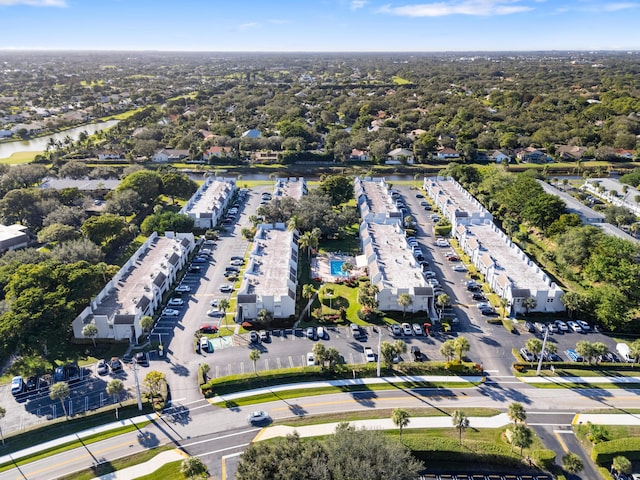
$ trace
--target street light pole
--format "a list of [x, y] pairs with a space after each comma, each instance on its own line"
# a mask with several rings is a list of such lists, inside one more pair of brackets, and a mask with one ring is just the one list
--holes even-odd
[[380, 377], [381, 373], [381, 328], [377, 326], [378, 334], [378, 345], [377, 366], [377, 377]]
[[540, 376], [540, 374], [542, 363], [543, 358], [546, 347], [547, 340], [550, 330], [549, 326], [547, 325], [540, 355], [536, 372], [536, 376]]
[[134, 359], [133, 363], [132, 361], [132, 366], [133, 370], [136, 389], [137, 400], [139, 412], [143, 410], [142, 401], [139, 382], [137, 371], [137, 364]]

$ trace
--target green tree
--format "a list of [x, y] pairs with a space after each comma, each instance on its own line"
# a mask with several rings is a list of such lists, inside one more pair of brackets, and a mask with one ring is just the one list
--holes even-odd
[[411, 296], [407, 293], [402, 293], [398, 295], [397, 303], [402, 307], [403, 311], [403, 318], [404, 318], [406, 314], [406, 310], [413, 302], [413, 300]]
[[129, 225], [125, 218], [108, 214], [88, 218], [82, 225], [81, 230], [84, 236], [97, 245], [101, 245], [121, 235]]
[[84, 326], [82, 330], [82, 335], [87, 338], [91, 338], [95, 349], [96, 345], [95, 339], [99, 333], [96, 325], [92, 323], [89, 323]]
[[524, 298], [522, 302], [522, 305], [525, 309], [526, 314], [528, 315], [530, 311], [536, 308], [537, 304], [537, 300], [533, 297], [529, 296], [529, 297]]
[[336, 206], [346, 202], [353, 198], [353, 182], [351, 178], [343, 175], [327, 175], [321, 182], [319, 186], [320, 192], [329, 197], [332, 205]]
[[175, 202], [175, 198], [186, 199], [190, 198], [197, 190], [197, 184], [186, 175], [172, 172], [161, 174], [162, 189], [162, 193], [170, 197], [173, 204]]
[[536, 338], [529, 338], [525, 344], [525, 348], [536, 357], [540, 355], [542, 351], [542, 341]]
[[609, 440], [609, 433], [607, 429], [603, 425], [593, 424], [589, 421], [587, 425], [588, 429], [587, 438], [594, 444]]
[[567, 472], [573, 474], [578, 473], [584, 469], [584, 465], [582, 461], [578, 455], [574, 453], [568, 453], [562, 457], [563, 469]]
[[327, 350], [323, 343], [318, 342], [314, 344], [312, 351], [316, 362], [318, 364], [323, 368], [326, 360]]
[[440, 354], [446, 358], [448, 362], [449, 361], [453, 358], [456, 353], [456, 347], [454, 342], [455, 341], [451, 339], [444, 341], [440, 348]]
[[408, 411], [404, 409], [400, 408], [396, 408], [392, 410], [392, 419], [394, 423], [399, 429], [400, 442], [402, 439], [402, 434], [404, 427], [408, 426], [410, 419], [410, 415]]
[[69, 396], [70, 392], [69, 385], [65, 382], [58, 382], [51, 385], [49, 393], [51, 400], [60, 400], [61, 405], [64, 411], [65, 417], [68, 417], [65, 401]]
[[342, 359], [340, 354], [337, 349], [333, 347], [330, 347], [326, 350], [324, 358], [327, 365], [328, 370], [332, 372], [335, 371], [336, 366], [341, 363]]
[[119, 399], [121, 394], [125, 390], [124, 383], [119, 379], [113, 379], [108, 382], [106, 389], [107, 394], [111, 395], [113, 397], [114, 403], [117, 403], [115, 411], [115, 416], [117, 420], [118, 417], [118, 407], [120, 403]]
[[445, 306], [450, 304], [451, 299], [449, 295], [445, 293], [442, 293], [437, 296], [436, 302], [437, 306], [442, 310]]
[[253, 362], [254, 372], [257, 376], [257, 362], [260, 358], [260, 356], [261, 356], [259, 351], [255, 349], [252, 349], [249, 354], [249, 359]]
[[593, 346], [591, 342], [584, 340], [577, 342], [575, 348], [576, 353], [577, 353], [590, 363], [592, 363], [594, 358], [596, 355], [596, 351]]
[[630, 460], [626, 457], [621, 455], [617, 455], [619, 456], [614, 457], [612, 463], [612, 467], [617, 473], [621, 473], [627, 475], [632, 472], [632, 464]]
[[533, 442], [533, 433], [530, 428], [525, 425], [521, 424], [516, 424], [513, 429], [511, 442], [512, 444], [512, 451], [514, 446], [520, 448], [520, 455], [522, 456], [523, 449], [529, 447]]
[[158, 173], [148, 170], [138, 170], [126, 176], [118, 186], [116, 191], [120, 191], [130, 189], [135, 191], [143, 202], [149, 204], [153, 203], [162, 191], [163, 186], [161, 177]]
[[148, 316], [143, 316], [140, 320], [140, 325], [144, 332], [149, 332], [153, 326], [153, 319], [152, 317], [147, 315]]
[[70, 225], [56, 224], [52, 224], [45, 227], [38, 233], [38, 242], [42, 243], [57, 242], [62, 242], [75, 239], [79, 236], [77, 229]]
[[166, 376], [164, 373], [157, 371], [150, 371], [145, 377], [143, 383], [148, 388], [149, 394], [151, 398], [157, 397], [160, 393], [163, 385], [166, 384]]
[[187, 215], [177, 213], [169, 211], [165, 211], [158, 214], [148, 216], [142, 223], [140, 229], [144, 235], [149, 235], [156, 230], [160, 235], [167, 231], [184, 232], [189, 232], [193, 230], [194, 220]]
[[522, 404], [518, 402], [513, 402], [509, 405], [507, 413], [509, 418], [513, 423], [515, 427], [517, 424], [526, 423], [526, 413], [524, 408]]
[[194, 479], [204, 479], [208, 478], [208, 470], [205, 464], [197, 457], [190, 456], [181, 461], [180, 467], [180, 471], [186, 478], [190, 480]]
[[392, 343], [386, 341], [382, 341], [380, 345], [380, 351], [384, 361], [386, 368], [390, 368], [393, 363], [393, 359], [396, 353], [395, 349]]
[[455, 410], [452, 414], [452, 421], [454, 428], [458, 429], [459, 435], [459, 444], [462, 445], [462, 435], [464, 430], [469, 427], [470, 422], [468, 418], [464, 412], [460, 410]]
[[224, 298], [223, 298], [218, 301], [218, 309], [224, 313], [226, 316], [226, 313], [229, 307], [230, 307], [230, 303], [228, 299]]
[[458, 336], [453, 342], [456, 354], [458, 358], [458, 361], [462, 361], [464, 354], [470, 350], [470, 344], [468, 340], [463, 336]]

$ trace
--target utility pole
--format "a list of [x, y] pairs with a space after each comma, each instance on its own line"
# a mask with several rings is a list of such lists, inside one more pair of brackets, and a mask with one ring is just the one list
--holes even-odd
[[380, 377], [381, 373], [381, 327], [377, 327], [378, 337], [378, 342], [377, 363], [377, 377]]
[[132, 363], [132, 368], [133, 370], [136, 389], [137, 400], [139, 412], [143, 410], [141, 394], [140, 390], [140, 386], [137, 371], [137, 362], [134, 360]]
[[536, 376], [540, 376], [540, 373], [544, 354], [546, 347], [547, 340], [550, 330], [549, 326], [547, 325], [540, 355], [536, 372]]

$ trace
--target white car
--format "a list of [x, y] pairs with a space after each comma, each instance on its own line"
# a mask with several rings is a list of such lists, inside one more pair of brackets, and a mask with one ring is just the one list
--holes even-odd
[[183, 306], [185, 302], [184, 301], [183, 299], [179, 298], [171, 298], [168, 303], [169, 306]]
[[582, 332], [582, 330], [581, 326], [577, 323], [573, 321], [569, 321], [568, 320], [567, 325], [573, 332], [580, 333]]
[[190, 292], [191, 291], [191, 287], [187, 285], [179, 285], [179, 286], [175, 288], [175, 292], [186, 293]]
[[444, 239], [440, 238], [436, 240], [436, 245], [440, 247], [448, 247], [449, 245], [449, 243]]
[[376, 357], [371, 347], [365, 347], [364, 352], [366, 359], [367, 362], [374, 362], [376, 361]]
[[409, 336], [413, 335], [413, 330], [410, 324], [408, 323], [402, 323], [402, 326], [403, 334]]
[[423, 272], [423, 276], [427, 279], [435, 278], [436, 277], [436, 273], [435, 272], [431, 270], [426, 270], [428, 271]]
[[393, 324], [392, 327], [392, 334], [395, 336], [401, 335], [402, 334], [402, 330], [401, 326], [397, 324]]
[[431, 286], [436, 286], [440, 285], [439, 281], [437, 279], [433, 278], [428, 278], [427, 280], [427, 284]]
[[457, 264], [453, 266], [453, 271], [458, 272], [466, 272], [467, 270], [467, 269], [464, 265], [460, 264]]
[[207, 315], [211, 317], [223, 317], [224, 315], [225, 314], [221, 311], [215, 309], [211, 309], [207, 311]]
[[218, 299], [214, 299], [210, 301], [210, 305], [213, 307], [218, 307]]
[[413, 332], [414, 332], [416, 336], [423, 335], [423, 330], [421, 326], [419, 324], [415, 323], [412, 325]]
[[248, 422], [252, 425], [259, 425], [269, 423], [270, 419], [270, 417], [263, 411], [254, 411], [248, 415]]
[[492, 308], [492, 306], [490, 303], [486, 302], [481, 302], [475, 305], [480, 310], [485, 309]]
[[325, 339], [327, 333], [323, 326], [318, 326], [317, 329], [317, 338], [320, 339]]
[[307, 365], [308, 366], [315, 366], [315, 361], [314, 356], [312, 352], [308, 352], [306, 357]]
[[165, 308], [162, 312], [162, 315], [165, 316], [178, 316], [180, 315], [180, 311], [173, 309], [169, 308]]
[[568, 332], [569, 328], [567, 324], [564, 321], [560, 320], [556, 320], [555, 323], [559, 331], [564, 332]]
[[586, 332], [591, 330], [591, 329], [590, 325], [586, 322], [582, 320], [576, 320], [576, 323], [581, 327], [582, 331]]
[[230, 263], [230, 265], [235, 266], [242, 266], [244, 262], [245, 261], [241, 260], [235, 259], [237, 260], [232, 260]]
[[222, 293], [230, 293], [233, 291], [233, 287], [231, 285], [227, 284], [224, 284], [220, 286], [219, 289]]
[[209, 340], [208, 338], [203, 336], [203, 337], [200, 338], [200, 349], [205, 352], [208, 352], [210, 344], [209, 345]]

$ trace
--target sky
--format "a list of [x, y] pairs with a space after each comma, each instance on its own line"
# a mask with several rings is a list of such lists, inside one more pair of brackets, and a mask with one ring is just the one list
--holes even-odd
[[640, 1], [610, 0], [0, 0], [0, 49], [61, 50], [113, 50], [299, 52], [406, 52], [568, 50], [640, 50]]

